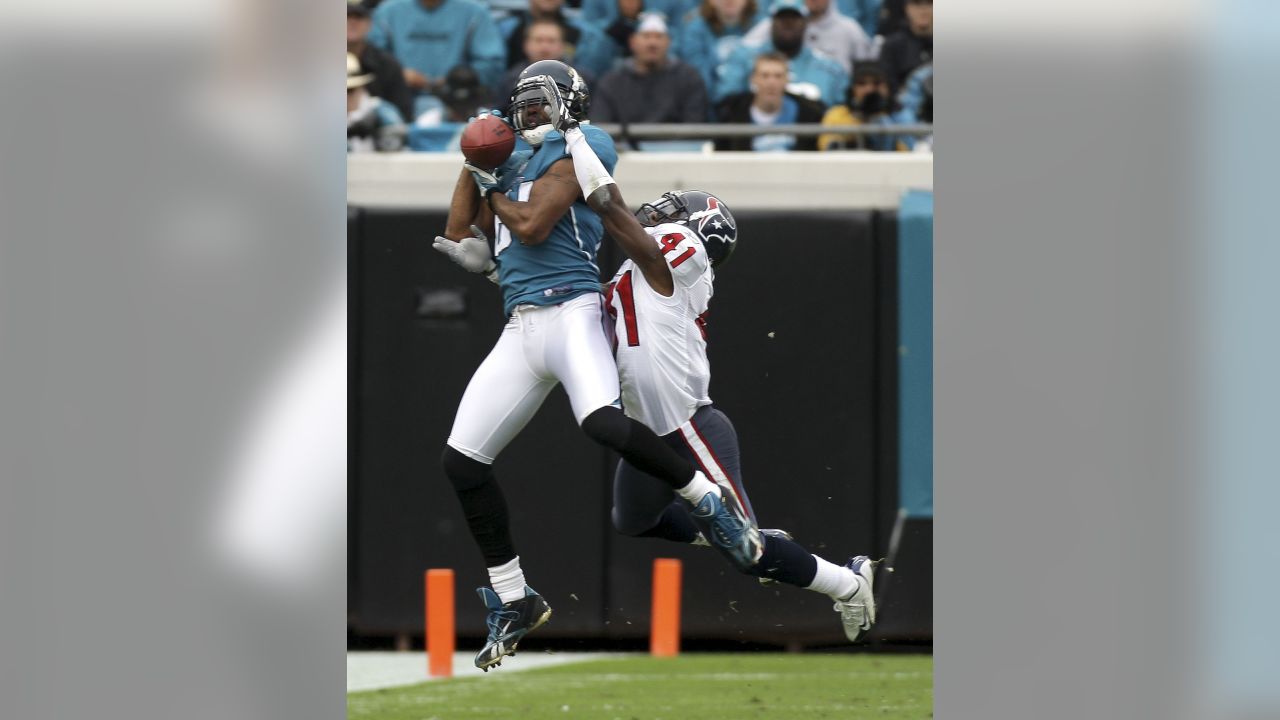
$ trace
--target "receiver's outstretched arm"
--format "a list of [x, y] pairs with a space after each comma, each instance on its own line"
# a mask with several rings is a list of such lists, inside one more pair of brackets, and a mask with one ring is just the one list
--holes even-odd
[[572, 157], [575, 173], [583, 195], [588, 203], [601, 217], [606, 230], [615, 240], [627, 256], [639, 267], [650, 287], [664, 296], [670, 296], [674, 289], [671, 271], [656, 242], [628, 209], [615, 180], [609, 174], [579, 128], [574, 125], [563, 132]]

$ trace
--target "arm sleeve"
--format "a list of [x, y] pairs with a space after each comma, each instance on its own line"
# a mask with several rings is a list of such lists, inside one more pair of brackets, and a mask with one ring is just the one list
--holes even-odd
[[584, 198], [588, 197], [601, 187], [611, 184], [616, 184], [601, 160], [580, 128], [575, 128], [565, 134], [566, 144], [573, 159], [574, 171]]

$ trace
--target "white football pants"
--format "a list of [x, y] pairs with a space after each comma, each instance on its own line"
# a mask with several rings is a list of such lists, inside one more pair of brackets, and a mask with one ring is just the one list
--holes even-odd
[[531, 419], [553, 387], [560, 382], [568, 394], [576, 421], [580, 424], [590, 413], [606, 405], [620, 406], [620, 389], [616, 365], [602, 323], [602, 295], [590, 292], [555, 306], [517, 305], [498, 342], [473, 375], [463, 395], [447, 445], [475, 460], [489, 465]]

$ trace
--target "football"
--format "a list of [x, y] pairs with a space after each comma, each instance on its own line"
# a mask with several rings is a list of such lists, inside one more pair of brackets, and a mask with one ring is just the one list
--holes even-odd
[[461, 150], [470, 163], [485, 170], [495, 169], [508, 159], [515, 147], [515, 136], [512, 128], [502, 120], [492, 115], [483, 115], [468, 123], [461, 136], [460, 141]]

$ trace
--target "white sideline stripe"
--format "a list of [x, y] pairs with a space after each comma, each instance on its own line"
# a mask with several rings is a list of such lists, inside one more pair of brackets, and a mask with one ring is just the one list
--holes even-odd
[[[427, 676], [427, 659], [424, 651], [401, 652], [360, 651], [347, 653], [347, 693], [412, 685], [436, 679]], [[556, 665], [626, 657], [627, 653], [551, 653], [528, 651], [504, 659], [502, 666], [490, 671], [502, 674]], [[454, 677], [467, 677], [487, 675], [481, 670], [474, 667], [474, 650], [454, 653]]]
[[569, 212], [572, 222], [575, 238], [580, 249], [584, 256], [588, 261], [592, 268], [599, 274], [599, 269], [589, 252], [585, 248], [579, 229], [575, 212], [571, 206]]

